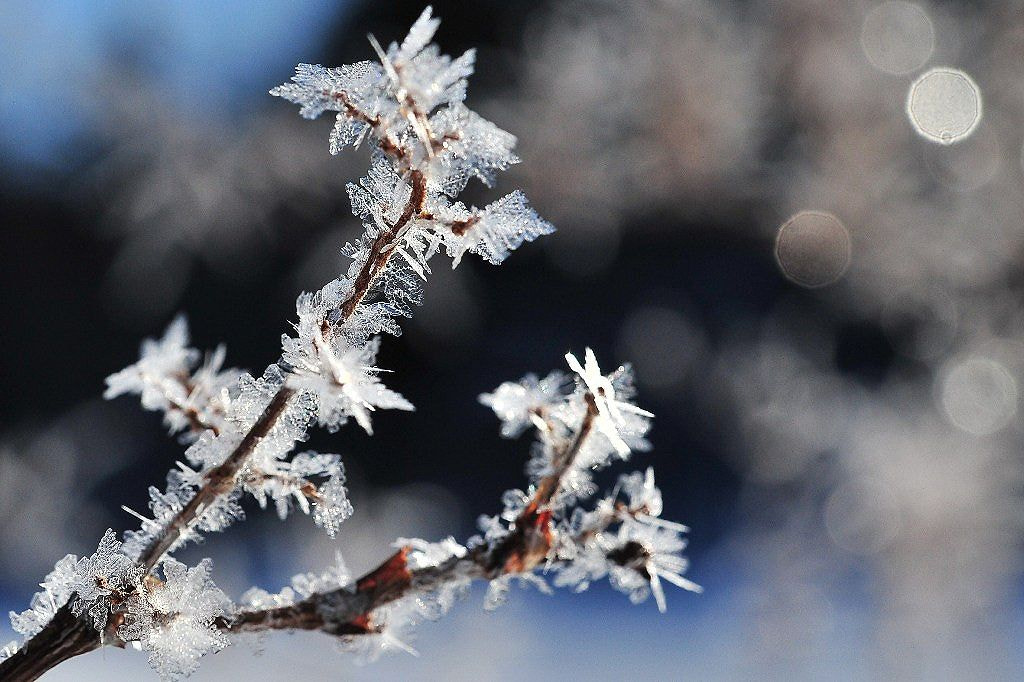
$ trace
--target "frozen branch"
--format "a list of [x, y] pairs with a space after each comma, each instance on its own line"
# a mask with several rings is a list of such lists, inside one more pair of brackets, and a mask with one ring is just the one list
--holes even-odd
[[[170, 520], [163, 530], [140, 555], [139, 560], [147, 570], [156, 565], [170, 548], [176, 544], [184, 531], [190, 528], [208, 507], [215, 503], [217, 498], [230, 494], [237, 486], [237, 478], [262, 439], [266, 438], [285, 412], [296, 391], [285, 385], [278, 390], [253, 426], [244, 436], [238, 445], [221, 464], [205, 473], [203, 483], [188, 504]], [[321, 326], [324, 337], [328, 337], [351, 317], [359, 303], [365, 298], [376, 277], [383, 271], [394, 251], [391, 247], [397, 234], [422, 207], [424, 192], [422, 175], [413, 172], [413, 191], [393, 229], [381, 233], [373, 243], [369, 255], [356, 278], [352, 292], [340, 305], [323, 316]], [[332, 313], [336, 310], [339, 316], [332, 320]]]
[[373, 149], [368, 174], [347, 187], [353, 214], [363, 223], [363, 236], [343, 248], [351, 267], [317, 291], [297, 297], [295, 336], [283, 336], [281, 357], [258, 378], [237, 370], [223, 370], [223, 345], [200, 364], [182, 317], [171, 324], [162, 340], [143, 342], [139, 362], [109, 377], [106, 397], [138, 392], [146, 409], [163, 411], [166, 424], [190, 445], [162, 489], [150, 488], [150, 516], [130, 510], [142, 527], [125, 533], [123, 543], [109, 530], [91, 556], [66, 555], [43, 581], [28, 610], [10, 617], [24, 641], [0, 652], [0, 678], [31, 681], [63, 660], [106, 644], [141, 646], [163, 678], [177, 678], [195, 671], [200, 657], [228, 645], [226, 633], [278, 629], [321, 630], [372, 658], [387, 648], [409, 649], [402, 631], [420, 619], [444, 614], [473, 579], [489, 581], [488, 607], [499, 604], [513, 578], [548, 589], [536, 568], [557, 573], [556, 583], [581, 589], [604, 575], [637, 602], [652, 593], [664, 609], [660, 578], [693, 589], [683, 577], [683, 527], [658, 520], [661, 499], [650, 472], [640, 487], [629, 477], [590, 512], [577, 505], [595, 492], [590, 473], [645, 447], [651, 414], [632, 404], [632, 378], [628, 366], [603, 376], [589, 348], [583, 365], [568, 354], [574, 381], [558, 373], [504, 385], [482, 399], [503, 419], [502, 435], [516, 436], [532, 424], [537, 430], [528, 491], [507, 490], [501, 515], [479, 519], [482, 532], [465, 543], [398, 539], [398, 553], [354, 583], [340, 566], [324, 574], [296, 576], [292, 586], [275, 595], [253, 588], [237, 608], [212, 581], [209, 559], [189, 568], [171, 556], [181, 547], [244, 518], [241, 498], [250, 494], [262, 508], [271, 500], [282, 519], [296, 506], [332, 536], [351, 513], [340, 456], [294, 451], [315, 423], [333, 432], [351, 419], [372, 435], [371, 413], [379, 409], [413, 410], [412, 403], [384, 384], [376, 359], [382, 333], [401, 334], [398, 318], [410, 316], [420, 301], [431, 258], [443, 249], [456, 266], [467, 252], [497, 265], [522, 244], [553, 231], [517, 190], [479, 209], [455, 200], [472, 177], [490, 187], [497, 173], [517, 162], [514, 137], [468, 109], [463, 102], [475, 59], [472, 49], [454, 60], [430, 43], [438, 24], [427, 7], [402, 43], [383, 48], [370, 36], [379, 59], [335, 68], [301, 64], [290, 82], [270, 92], [298, 104], [304, 117], [337, 111], [330, 152], [368, 140]]

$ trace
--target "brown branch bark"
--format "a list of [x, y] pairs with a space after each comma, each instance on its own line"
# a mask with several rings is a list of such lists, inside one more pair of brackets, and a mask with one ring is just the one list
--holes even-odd
[[0, 664], [0, 679], [10, 682], [27, 682], [38, 678], [56, 665], [75, 656], [89, 652], [101, 646], [99, 635], [86, 621], [74, 615], [68, 605], [61, 607], [47, 625], [14, 654]]
[[377, 140], [382, 151], [391, 157], [402, 167], [407, 167], [409, 152], [395, 140], [391, 133], [382, 128], [380, 118], [375, 115], [371, 116], [356, 106], [345, 91], [337, 91], [323, 90], [322, 94], [326, 97], [330, 97], [338, 101], [344, 108], [346, 115], [353, 119], [363, 122], [369, 126]]
[[[206, 430], [210, 430], [216, 435], [220, 435], [220, 426], [204, 419], [200, 412], [194, 406], [181, 403], [165, 392], [165, 397], [173, 409], [181, 413], [188, 422], [188, 429], [197, 436]], [[187, 395], [191, 396], [196, 389], [191, 377], [186, 374], [177, 378]], [[223, 412], [219, 410], [219, 417], [223, 418]]]
[[592, 432], [598, 412], [593, 396], [588, 393], [585, 397], [587, 409], [582, 422], [573, 439], [561, 452], [556, 453], [553, 463], [554, 471], [539, 481], [530, 500], [516, 520], [514, 528], [506, 542], [496, 548], [490, 553], [486, 568], [489, 573], [514, 573], [527, 571], [547, 560], [552, 543], [550, 503], [561, 489], [564, 478]]
[[[372, 631], [370, 611], [391, 602], [405, 594], [413, 582], [414, 575], [407, 565], [408, 547], [404, 547], [357, 581], [353, 590], [341, 589], [331, 592], [313, 595], [293, 605], [264, 610], [248, 611], [237, 615], [233, 620], [221, 619], [216, 622], [219, 628], [233, 632], [262, 631], [276, 629], [320, 630], [335, 635], [365, 634]], [[331, 620], [325, 619], [321, 606], [329, 603], [334, 616]]]
[[595, 420], [599, 414], [596, 402], [592, 394], [586, 393], [584, 397], [587, 407], [582, 423], [569, 446], [557, 454], [553, 463], [554, 471], [539, 482], [530, 504], [522, 514], [532, 513], [550, 504], [561, 488], [564, 477], [571, 467], [593, 429]]

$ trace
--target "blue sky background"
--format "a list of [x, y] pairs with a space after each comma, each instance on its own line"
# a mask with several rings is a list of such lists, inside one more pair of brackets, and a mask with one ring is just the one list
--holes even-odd
[[131, 2], [10, 0], [4, 3], [0, 28], [0, 144], [8, 172], [26, 172], [53, 167], [58, 161], [76, 158], [73, 142], [92, 122], [90, 91], [96, 88], [112, 56], [140, 62], [146, 73], [179, 102], [182, 109], [198, 115], [243, 115], [246, 108], [266, 106], [265, 92], [299, 61], [314, 59], [325, 40], [325, 33], [348, 10], [349, 2], [333, 0], [272, 0], [224, 2], [141, 0]]

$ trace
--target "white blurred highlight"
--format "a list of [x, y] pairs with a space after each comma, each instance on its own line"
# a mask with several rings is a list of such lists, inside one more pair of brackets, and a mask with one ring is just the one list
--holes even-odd
[[1007, 426], [1017, 413], [1018, 399], [1017, 382], [1004, 365], [987, 357], [973, 356], [951, 364], [942, 374], [939, 387], [941, 406], [951, 423], [962, 430], [975, 435], [985, 435], [997, 432]]
[[980, 123], [982, 116], [982, 99], [980, 89], [971, 77], [962, 71], [946, 67], [938, 67], [928, 71], [912, 83], [908, 92], [906, 108], [908, 116], [916, 132], [927, 139], [945, 145], [956, 143], [970, 135]]

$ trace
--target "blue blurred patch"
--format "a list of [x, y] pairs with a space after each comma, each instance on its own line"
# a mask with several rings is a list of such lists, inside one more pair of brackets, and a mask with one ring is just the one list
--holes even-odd
[[223, 2], [143, 0], [129, 2], [8, 0], [0, 11], [0, 143], [6, 172], [44, 169], [75, 158], [71, 142], [89, 127], [95, 113], [91, 94], [110, 70], [127, 62], [179, 99], [185, 109], [216, 115], [253, 106], [269, 88], [287, 76], [297, 62], [315, 59], [329, 30], [352, 4], [351, 0], [272, 0]]

